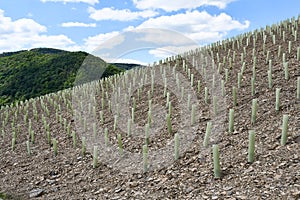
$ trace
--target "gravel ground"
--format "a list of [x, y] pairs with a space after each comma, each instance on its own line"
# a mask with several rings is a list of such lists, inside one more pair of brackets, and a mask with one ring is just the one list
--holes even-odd
[[[56, 112], [70, 123], [71, 130], [78, 131], [72, 110], [69, 106], [72, 99], [67, 91], [65, 98], [60, 94], [48, 95], [53, 102], [45, 97], [43, 101], [49, 111], [49, 116], [38, 98], [36, 105], [38, 120], [34, 119], [34, 107], [32, 101], [28, 102], [29, 107], [21, 106], [18, 110], [15, 107], [1, 110], [1, 121], [5, 121], [6, 111], [9, 116], [6, 123], [0, 125], [5, 134], [0, 137], [0, 192], [6, 193], [9, 199], [156, 199], [275, 199], [300, 199], [300, 101], [295, 99], [297, 79], [300, 75], [300, 62], [296, 60], [297, 49], [300, 45], [300, 40], [294, 41], [294, 37], [287, 29], [285, 42], [278, 35], [275, 46], [272, 42], [271, 36], [266, 31], [267, 39], [265, 49], [271, 51], [269, 55], [272, 60], [272, 72], [273, 84], [272, 88], [268, 88], [268, 80], [267, 71], [270, 65], [265, 62], [266, 56], [263, 52], [262, 38], [259, 33], [255, 44], [256, 58], [256, 72], [255, 93], [252, 97], [251, 90], [253, 37], [251, 36], [247, 47], [245, 37], [240, 47], [233, 50], [231, 41], [226, 45], [226, 49], [220, 46], [212, 47], [214, 63], [217, 63], [217, 52], [221, 63], [220, 78], [225, 79], [225, 68], [229, 67], [228, 58], [223, 64], [223, 58], [236, 52], [236, 58], [232, 63], [232, 69], [229, 69], [229, 79], [225, 85], [226, 94], [223, 104], [219, 108], [221, 113], [220, 120], [211, 112], [213, 90], [210, 90], [208, 105], [204, 101], [204, 86], [210, 87], [209, 82], [195, 69], [190, 69], [194, 76], [194, 90], [197, 90], [197, 81], [201, 80], [202, 84], [200, 92], [196, 94], [197, 104], [197, 126], [191, 128], [193, 137], [188, 143], [181, 143], [181, 147], [186, 146], [185, 150], [181, 152], [178, 160], [167, 162], [170, 158], [165, 157], [167, 165], [152, 168], [149, 164], [149, 171], [145, 173], [140, 172], [141, 168], [128, 172], [119, 168], [104, 160], [111, 154], [104, 155], [101, 150], [97, 167], [93, 168], [92, 146], [88, 146], [88, 152], [83, 156], [81, 140], [83, 135], [76, 131], [77, 145], [73, 148], [73, 138], [67, 134], [63, 124], [56, 119]], [[166, 107], [166, 99], [163, 94], [164, 87], [155, 83], [152, 103], [157, 115], [153, 117], [154, 122], [160, 128], [157, 134], [150, 133], [149, 144], [149, 155], [173, 142], [174, 134], [181, 129], [183, 113], [181, 106], [184, 102], [174, 92], [170, 91], [170, 100], [172, 104], [172, 133], [168, 133], [166, 123], [158, 124], [165, 121], [165, 115], [168, 111]], [[117, 134], [122, 134], [123, 149], [129, 153], [141, 154], [144, 141], [143, 137], [128, 136], [126, 129], [118, 128], [114, 131], [114, 117], [106, 104], [103, 110], [101, 105], [97, 105], [97, 127], [108, 127], [110, 145], [115, 148], [118, 144]], [[135, 124], [142, 127], [147, 123], [148, 101], [147, 91], [151, 90], [151, 85], [144, 85], [140, 98], [136, 103]], [[242, 65], [240, 56], [243, 51], [242, 46], [246, 46], [245, 69], [237, 97], [237, 105], [233, 106], [232, 93], [232, 86], [237, 87], [237, 74], [240, 70]], [[214, 178], [211, 145], [218, 144], [220, 151], [221, 178]], [[219, 129], [212, 138], [207, 148], [203, 147], [206, 122], [213, 119]], [[249, 164], [247, 160], [248, 138], [249, 130], [255, 130], [256, 135], [255, 148], [255, 161]], [[31, 156], [26, 153], [26, 142], [29, 138], [28, 133], [29, 122], [24, 123], [23, 115], [28, 109], [28, 117], [32, 122], [32, 129], [35, 133], [35, 142], [31, 146]], [[49, 126], [52, 138], [56, 138], [58, 142], [58, 153], [55, 157], [52, 147], [48, 142], [42, 119], [43, 114]], [[286, 145], [280, 145], [283, 113], [289, 116], [288, 136]], [[282, 64], [282, 54], [278, 57], [278, 45], [282, 46], [282, 52], [286, 52], [286, 62], [288, 60], [289, 80], [285, 80]], [[251, 125], [251, 105], [254, 98], [258, 99], [257, 121]], [[228, 133], [228, 113], [230, 108], [234, 108], [234, 133]], [[275, 111], [275, 88], [281, 88], [280, 99], [280, 111]], [[16, 127], [17, 133], [16, 145], [13, 152], [11, 145], [12, 126]], [[130, 112], [133, 105], [133, 98], [138, 99], [136, 90], [131, 97], [129, 107], [123, 106]], [[90, 135], [94, 130], [89, 126], [85, 132], [90, 145]], [[104, 124], [100, 122], [98, 113], [101, 109], [104, 113]], [[101, 88], [96, 96], [96, 102], [101, 102], [102, 97]], [[177, 66], [178, 73], [189, 79], [182, 68]], [[288, 41], [293, 41], [291, 53], [288, 53]], [[188, 66], [192, 57], [187, 55], [186, 60]], [[108, 86], [108, 95], [112, 94], [112, 88]], [[176, 63], [181, 66], [183, 61], [179, 59]], [[175, 66], [175, 62], [169, 62], [170, 66]]]

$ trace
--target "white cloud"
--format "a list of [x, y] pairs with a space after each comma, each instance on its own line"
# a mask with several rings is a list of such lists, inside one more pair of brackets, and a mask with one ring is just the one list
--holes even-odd
[[227, 33], [223, 32], [211, 31], [204, 32], [206, 31], [203, 31], [199, 32], [185, 33], [186, 36], [193, 39], [193, 40], [197, 41], [202, 44], [201, 45], [214, 42], [219, 41], [223, 39]]
[[[115, 31], [112, 32], [100, 34], [93, 36], [87, 37], [89, 38], [84, 39], [85, 43], [84, 45], [86, 50], [90, 52], [94, 51], [98, 48], [100, 47], [104, 48], [103, 47], [104, 44], [105, 48], [112, 48], [117, 45], [123, 42], [124, 39], [122, 35], [119, 35], [119, 32]], [[109, 40], [112, 39], [113, 37], [113, 40]], [[110, 42], [107, 42], [108, 41]]]
[[153, 55], [155, 57], [161, 59], [161, 58], [172, 57], [170, 56], [181, 54], [185, 52], [189, 51], [193, 49], [199, 48], [199, 45], [195, 44], [190, 44], [192, 45], [173, 46], [166, 46], [154, 49], [149, 50], [149, 54]]
[[153, 48], [147, 52], [152, 56], [159, 59], [168, 57], [176, 54], [180, 54], [207, 44], [224, 39], [230, 31], [244, 30], [248, 28], [250, 24], [248, 20], [241, 22], [234, 19], [226, 13], [222, 13], [218, 15], [211, 15], [205, 11], [200, 12], [200, 11], [195, 10], [193, 11], [185, 11], [184, 13], [180, 13], [168, 16], [160, 16], [156, 18], [152, 18], [145, 21], [136, 27], [130, 26], [124, 29], [124, 31], [134, 32], [133, 36], [129, 38], [134, 40], [130, 45], [138, 48], [133, 44], [146, 45]]
[[[94, 54], [109, 62], [128, 62], [135, 63], [146, 64], [145, 61], [152, 62], [158, 58], [163, 58], [167, 57], [171, 55], [177, 55], [192, 49], [198, 48], [199, 46], [196, 42], [190, 39], [184, 35], [177, 32], [155, 28], [149, 29], [137, 29], [130, 27], [125, 30], [129, 30], [122, 33], [112, 32], [104, 34], [100, 34], [86, 39], [85, 45], [88, 49], [92, 49]], [[142, 60], [139, 62], [135, 61], [138, 59]], [[127, 59], [134, 59], [131, 61]]]
[[61, 26], [64, 27], [96, 27], [96, 24], [95, 23], [91, 23], [87, 24], [88, 23], [74, 22], [64, 22], [66, 23], [62, 23]]
[[137, 36], [135, 38], [136, 42], [140, 43], [141, 42], [149, 42], [153, 44], [157, 47], [173, 45], [185, 45], [193, 43], [193, 44], [197, 42], [195, 41], [185, 35], [184, 33], [176, 31], [175, 29], [171, 29], [167, 27], [161, 26], [157, 26], [153, 28], [149, 28], [152, 26], [145, 27], [141, 26], [136, 27], [138, 28], [133, 29], [132, 27], [128, 28], [125, 30], [129, 29], [129, 31], [134, 32], [135, 32]]
[[[201, 44], [206, 43], [213, 42], [221, 39], [226, 35], [228, 31], [239, 30], [243, 30], [249, 27], [250, 23], [249, 21], [240, 22], [236, 20], [232, 19], [232, 17], [224, 13], [217, 15], [211, 15], [205, 11], [200, 12], [196, 10], [194, 11], [187, 11], [184, 13], [176, 14], [168, 16], [161, 16], [156, 18], [152, 18], [147, 20], [138, 26], [135, 29], [155, 28], [161, 28], [176, 31], [183, 34], [191, 39], [196, 41]], [[179, 41], [177, 41], [171, 37], [165, 38], [167, 37], [161, 38], [163, 40], [174, 41], [174, 44], [178, 44]], [[159, 40], [158, 36], [152, 36], [157, 38]], [[131, 31], [134, 28], [130, 27]]]
[[142, 18], [146, 18], [153, 17], [159, 14], [157, 12], [150, 10], [145, 10], [137, 12], [133, 12], [128, 9], [124, 9], [120, 10], [111, 8], [105, 8], [98, 10], [92, 7], [89, 7], [88, 10], [89, 15], [90, 13], [90, 18], [91, 18], [98, 21], [105, 20], [125, 21], [130, 21]]
[[107, 59], [106, 57], [105, 61], [109, 63], [122, 63], [137, 64], [146, 66], [149, 64], [135, 59], [125, 58], [124, 58], [109, 59], [109, 58]]
[[75, 44], [71, 39], [64, 35], [46, 35], [47, 29], [45, 26], [41, 25], [33, 20], [24, 18], [20, 19], [14, 21], [9, 17], [4, 16], [4, 11], [0, 9], [0, 52], [9, 51], [14, 51], [22, 49], [28, 49], [36, 47], [49, 47], [66, 49]]
[[129, 26], [125, 28], [122, 30], [126, 32], [127, 31], [133, 31], [137, 29], [133, 26]]
[[224, 9], [228, 3], [232, 2], [236, 0], [188, 0], [173, 0], [169, 1], [153, 0], [133, 0], [133, 2], [138, 9], [162, 9], [169, 12], [172, 11], [177, 11], [183, 9], [194, 9], [203, 6], [215, 6], [221, 9]]
[[160, 58], [158, 59], [169, 57], [172, 55], [173, 55], [173, 53], [164, 49], [158, 48], [159, 49], [155, 49], [149, 50], [149, 54], [154, 55], [155, 58]]
[[[60, 48], [64, 49], [71, 48], [73, 49], [73, 45], [75, 44], [72, 40], [65, 35], [61, 35], [63, 34], [59, 35], [38, 35], [35, 37], [31, 38], [31, 41], [29, 41], [32, 48], [33, 47], [45, 47]], [[72, 47], [67, 47], [70, 45], [72, 45]]]
[[25, 18], [17, 20], [13, 22], [11, 19], [12, 18], [6, 17], [4, 15], [4, 11], [0, 9], [0, 37], [2, 37], [6, 34], [17, 33], [24, 33], [31, 34], [37, 32], [46, 32], [46, 27], [39, 24], [34, 21], [35, 20], [29, 19], [25, 19]]
[[99, 0], [41, 0], [41, 2], [55, 2], [70, 3], [86, 3], [91, 5], [95, 5], [95, 4], [99, 3]]

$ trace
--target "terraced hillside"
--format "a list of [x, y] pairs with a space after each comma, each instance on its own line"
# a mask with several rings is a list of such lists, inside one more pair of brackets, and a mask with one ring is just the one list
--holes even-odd
[[[300, 53], [300, 17], [287, 20], [277, 24], [203, 47], [157, 62], [151, 67], [130, 70], [122, 75], [118, 75], [19, 103], [15, 106], [2, 107], [0, 112], [1, 122], [0, 192], [6, 193], [7, 198], [22, 199], [34, 198], [39, 199], [300, 199], [300, 193]], [[254, 134], [254, 155], [252, 149], [253, 143], [249, 142], [249, 132]], [[212, 147], [219, 148], [219, 163], [217, 157], [217, 152], [212, 152]]]

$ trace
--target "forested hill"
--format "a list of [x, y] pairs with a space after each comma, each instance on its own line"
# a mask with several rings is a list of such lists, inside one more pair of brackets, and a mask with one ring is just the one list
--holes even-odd
[[81, 67], [87, 56], [93, 57], [93, 62], [96, 62], [98, 67], [105, 67], [105, 70], [101, 77], [105, 77], [125, 71], [125, 69], [116, 66], [112, 64], [108, 64], [98, 57], [95, 57], [85, 52], [71, 52], [57, 49], [45, 48], [35, 48], [37, 49], [13, 52], [8, 52], [0, 54], [0, 106], [8, 104], [19, 100], [23, 100], [43, 95], [65, 89], [73, 86], [78, 70]]

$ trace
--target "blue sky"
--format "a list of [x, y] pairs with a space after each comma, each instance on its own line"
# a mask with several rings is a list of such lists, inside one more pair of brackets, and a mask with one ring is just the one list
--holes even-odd
[[[39, 47], [49, 47], [75, 51], [81, 50], [93, 53], [100, 49], [99, 55], [108, 61], [119, 59], [119, 61], [149, 63], [167, 56], [169, 51], [180, 53], [179, 49], [186, 50], [195, 45], [204, 45], [272, 24], [291, 17], [300, 15], [300, 0], [294, 0], [174, 0], [170, 1], [154, 0], [28, 0], [0, 0], [0, 52], [14, 51]], [[168, 31], [156, 31], [162, 29]], [[134, 40], [137, 36], [140, 40]]]

